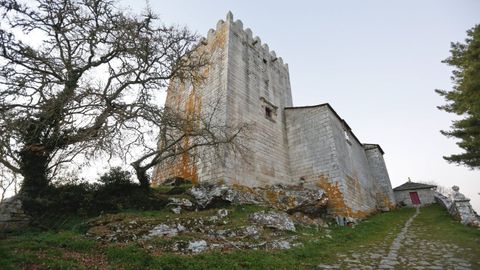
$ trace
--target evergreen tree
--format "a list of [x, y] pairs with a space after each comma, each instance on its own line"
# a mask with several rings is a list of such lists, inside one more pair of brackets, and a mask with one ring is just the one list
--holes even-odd
[[447, 161], [467, 166], [473, 169], [480, 169], [480, 24], [467, 31], [467, 38], [464, 43], [457, 42], [451, 44], [451, 56], [446, 59], [442, 62], [454, 67], [452, 78], [453, 84], [453, 89], [449, 91], [443, 90], [436, 90], [436, 92], [445, 98], [448, 104], [437, 107], [447, 112], [454, 113], [462, 117], [462, 120], [453, 121], [452, 129], [449, 131], [440, 131], [443, 135], [461, 140], [456, 144], [465, 151], [460, 154], [454, 154], [444, 157]]

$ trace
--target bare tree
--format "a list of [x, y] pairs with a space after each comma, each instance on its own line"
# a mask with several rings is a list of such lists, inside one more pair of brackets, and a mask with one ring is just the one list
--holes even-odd
[[18, 175], [14, 173], [13, 173], [7, 168], [0, 163], [0, 204], [3, 202], [8, 192], [13, 195], [16, 195], [18, 190]]
[[[156, 16], [149, 11], [141, 15], [130, 15], [116, 8], [114, 0], [37, 0], [34, 7], [12, 0], [2, 0], [0, 4], [1, 25], [0, 30], [0, 135], [0, 163], [14, 173], [20, 173], [23, 177], [22, 192], [33, 197], [49, 184], [54, 171], [62, 164], [67, 164], [79, 156], [91, 156], [100, 152], [115, 153], [111, 150], [130, 147], [119, 143], [125, 139], [132, 141], [145, 139], [139, 133], [130, 131], [138, 129], [142, 119], [149, 121], [153, 127], [165, 124], [165, 112], [157, 102], [155, 97], [166, 85], [171, 78], [186, 79], [198, 75], [194, 70], [209, 63], [201, 53], [192, 54], [190, 49], [197, 37], [185, 28], [169, 27], [160, 24]], [[152, 165], [140, 165], [143, 159], [135, 163], [138, 169]], [[34, 44], [32, 37], [36, 37], [38, 44]]]
[[[221, 97], [217, 97], [208, 104], [203, 104], [206, 113], [195, 112], [177, 111], [167, 107], [157, 121], [151, 121], [156, 124], [160, 130], [158, 141], [155, 147], [141, 147], [145, 150], [136, 160], [131, 163], [136, 172], [137, 177], [142, 185], [147, 188], [150, 186], [150, 179], [147, 171], [160, 164], [167, 161], [174, 161], [180, 156], [188, 155], [190, 157], [200, 156], [207, 151], [216, 155], [220, 161], [222, 155], [227, 151], [237, 154], [241, 157], [249, 150], [245, 148], [245, 141], [249, 139], [249, 133], [250, 125], [246, 123], [241, 123], [237, 125], [230, 125], [219, 120], [218, 115], [221, 105]], [[140, 133], [138, 137], [140, 137], [146, 133]]]

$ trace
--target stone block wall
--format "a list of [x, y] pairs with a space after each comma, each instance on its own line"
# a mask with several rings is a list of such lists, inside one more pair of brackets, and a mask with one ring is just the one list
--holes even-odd
[[461, 222], [462, 224], [478, 228], [480, 228], [480, 217], [473, 209], [470, 203], [470, 199], [466, 198], [465, 195], [459, 192], [459, 186], [453, 186], [452, 189], [453, 191], [450, 199], [437, 192], [435, 194], [435, 198], [442, 206], [446, 208], [451, 216], [455, 219]]
[[259, 37], [253, 37], [251, 29], [243, 29], [243, 23], [238, 20], [234, 22], [232, 18], [227, 18], [227, 23], [229, 27], [228, 58], [227, 70], [228, 74], [227, 91], [227, 122], [231, 124], [247, 123], [251, 126], [250, 130], [249, 139], [246, 143], [247, 153], [246, 158], [238, 158], [232, 155], [227, 156], [225, 180], [230, 183], [241, 183], [250, 186], [259, 186], [290, 182], [286, 135], [284, 131], [285, 123], [283, 111], [286, 106], [292, 106], [291, 92], [288, 69], [281, 58], [276, 57], [275, 52], [269, 50], [268, 45], [262, 43]]
[[[291, 174], [294, 181], [299, 181], [309, 185], [317, 185], [326, 190], [330, 200], [330, 211], [337, 215], [354, 218], [362, 218], [375, 211], [382, 206], [382, 202], [386, 200], [389, 206], [394, 201], [392, 191], [385, 188], [373, 174], [370, 161], [364, 147], [351, 131], [347, 124], [342, 120], [328, 104], [323, 104], [315, 106], [287, 108], [285, 112]], [[382, 181], [389, 181], [385, 166], [381, 167], [382, 153], [377, 153], [381, 156], [375, 158], [378, 166], [377, 170], [379, 175], [386, 176]]]
[[352, 208], [352, 215], [365, 216], [376, 210], [376, 202], [375, 198], [376, 194], [375, 180], [373, 178], [363, 146], [358, 140], [345, 122], [336, 115], [333, 110], [330, 110], [329, 117], [331, 123], [339, 167], [345, 187], [344, 198], [348, 206]]
[[451, 199], [444, 195], [438, 192], [435, 192], [434, 195], [436, 203], [440, 204], [443, 207], [448, 210], [452, 204], [452, 203]]
[[[226, 122], [226, 107], [228, 47], [229, 25], [225, 22], [221, 20], [217, 23], [216, 29], [210, 29], [206, 38], [201, 39], [196, 48], [198, 54], [202, 54], [209, 58], [211, 64], [198, 71], [199, 75], [204, 78], [204, 81], [198, 82], [186, 80], [181, 81], [173, 78], [167, 90], [167, 95], [165, 107], [178, 113], [183, 113], [187, 117], [191, 116], [207, 118], [213, 114], [214, 125], [220, 126], [224, 126]], [[196, 149], [192, 155], [185, 154], [166, 160], [157, 166], [155, 168], [152, 179], [152, 184], [156, 185], [172, 177], [181, 177], [196, 182], [202, 179], [217, 180], [223, 180], [225, 172], [225, 168], [224, 161], [217, 157], [222, 153], [217, 153], [210, 149]], [[181, 141], [182, 146], [186, 146], [191, 142], [188, 138]], [[160, 145], [165, 142], [159, 140]]]
[[165, 106], [186, 113], [207, 115], [212, 111], [207, 104], [216, 104], [214, 118], [220, 126], [227, 125], [232, 126], [249, 124], [248, 140], [244, 140], [243, 144], [246, 150], [241, 157], [234, 153], [228, 152], [219, 155], [212, 150], [198, 149], [194, 156], [184, 155], [169, 160], [156, 167], [154, 174], [154, 183], [159, 183], [169, 178], [177, 176], [198, 181], [212, 181], [221, 180], [231, 184], [239, 183], [250, 186], [260, 186], [270, 184], [290, 182], [286, 135], [284, 131], [285, 123], [283, 110], [287, 106], [292, 106], [292, 102], [288, 66], [257, 37], [253, 38], [251, 29], [244, 29], [241, 20], [234, 21], [230, 12], [225, 21], [219, 20], [216, 30], [209, 30], [207, 39], [201, 41], [197, 49], [201, 52], [206, 52], [211, 55], [211, 65], [200, 72], [208, 79], [199, 85], [189, 81], [181, 82], [174, 80], [169, 87]]
[[329, 183], [342, 185], [342, 178], [338, 166], [333, 134], [331, 129], [328, 110], [327, 106], [312, 106], [308, 107], [287, 108], [285, 111], [287, 136], [288, 140], [290, 165], [291, 167], [291, 176], [293, 180], [308, 185], [316, 185], [323, 181], [328, 181]]
[[377, 187], [379, 191], [376, 196], [377, 198], [377, 202], [381, 208], [393, 208], [396, 204], [395, 197], [392, 188], [391, 183], [383, 156], [383, 151], [379, 145], [373, 144], [364, 144], [364, 147], [371, 173], [375, 180]]
[[28, 216], [24, 212], [22, 206], [21, 200], [18, 196], [14, 196], [6, 199], [0, 204], [0, 231], [10, 231], [23, 228], [27, 226], [29, 222]]

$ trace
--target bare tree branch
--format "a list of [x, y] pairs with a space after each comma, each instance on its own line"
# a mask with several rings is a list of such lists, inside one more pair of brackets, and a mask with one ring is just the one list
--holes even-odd
[[[143, 15], [129, 15], [116, 8], [114, 1], [104, 0], [74, 1], [37, 0], [33, 6], [14, 0], [2, 0], [0, 4], [0, 83], [0, 163], [15, 173], [22, 173], [24, 186], [39, 188], [48, 184], [52, 175], [57, 172], [60, 165], [69, 163], [79, 156], [90, 156], [98, 153], [119, 154], [123, 151], [121, 145], [126, 145], [129, 149], [139, 145], [146, 145], [146, 139], [139, 132], [144, 125], [158, 128], [164, 111], [154, 102], [171, 78], [188, 79], [196, 77], [196, 69], [208, 64], [208, 58], [201, 54], [193, 54], [190, 49], [198, 37], [185, 28], [163, 26], [152, 12], [147, 10]], [[40, 35], [40, 45], [34, 45], [18, 36], [19, 32], [29, 35]], [[127, 143], [119, 145], [123, 140]]]

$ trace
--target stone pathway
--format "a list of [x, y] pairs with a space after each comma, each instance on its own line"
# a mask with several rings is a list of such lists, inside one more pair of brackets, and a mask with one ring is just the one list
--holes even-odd
[[478, 269], [478, 264], [474, 267], [468, 260], [464, 259], [465, 253], [471, 253], [471, 249], [460, 247], [454, 244], [437, 241], [429, 241], [416, 237], [425, 233], [424, 228], [420, 227], [412, 226], [409, 233], [406, 237], [399, 251], [400, 256], [398, 266], [399, 269], [456, 269], [460, 270], [473, 269]]
[[410, 226], [420, 212], [420, 208], [417, 208], [416, 213], [407, 220], [400, 232], [396, 235], [390, 234], [383, 243], [375, 246], [362, 246], [355, 252], [337, 255], [338, 260], [336, 264], [319, 264], [316, 269], [420, 269], [456, 269], [460, 270], [469, 269], [474, 269], [471, 263], [462, 258], [461, 254], [466, 250], [453, 244], [448, 244], [438, 241], [425, 240], [420, 237], [424, 232], [422, 227]]
[[395, 265], [399, 264], [398, 263], [398, 252], [401, 246], [403, 241], [406, 237], [408, 229], [416, 216], [420, 213], [420, 209], [418, 206], [414, 215], [408, 219], [401, 231], [394, 240], [390, 247], [388, 255], [381, 260], [379, 265], [379, 269], [393, 269]]

